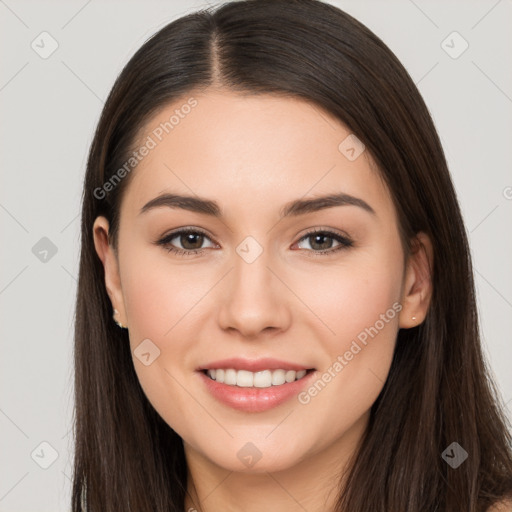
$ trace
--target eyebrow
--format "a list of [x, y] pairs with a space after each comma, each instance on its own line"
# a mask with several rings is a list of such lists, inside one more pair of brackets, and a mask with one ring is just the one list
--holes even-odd
[[[280, 219], [291, 216], [294, 217], [305, 214], [319, 211], [325, 209], [340, 206], [355, 206], [360, 208], [375, 216], [376, 212], [368, 203], [361, 199], [345, 193], [337, 193], [309, 199], [298, 199], [285, 204], [280, 211]], [[139, 215], [156, 208], [165, 207], [176, 209], [182, 209], [219, 218], [223, 218], [219, 205], [215, 201], [195, 196], [188, 196], [168, 193], [164, 193], [146, 203], [140, 210]]]

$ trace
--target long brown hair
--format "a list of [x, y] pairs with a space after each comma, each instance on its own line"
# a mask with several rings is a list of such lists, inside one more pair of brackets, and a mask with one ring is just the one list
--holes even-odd
[[[251, 94], [267, 93], [304, 99], [337, 117], [365, 144], [392, 194], [407, 257], [415, 234], [424, 230], [432, 240], [434, 253], [432, 274], [433, 294], [428, 314], [421, 326], [399, 330], [393, 362], [385, 386], [372, 407], [370, 422], [343, 489], [340, 484], [337, 512], [484, 512], [494, 502], [512, 494], [512, 460], [510, 426], [503, 412], [504, 407], [482, 355], [471, 259], [464, 224], [441, 144], [428, 110], [408, 73], [389, 48], [366, 27], [340, 9], [317, 0], [246, 0], [192, 13], [170, 23], [150, 38], [132, 57], [117, 79], [104, 106], [90, 150], [82, 196], [81, 247], [75, 328], [75, 452], [72, 497], [72, 511], [183, 512], [187, 481], [187, 467], [181, 438], [162, 419], [145, 397], [134, 370], [127, 332], [115, 326], [111, 306], [104, 284], [104, 269], [94, 247], [92, 228], [96, 216], [105, 215], [110, 223], [110, 242], [117, 251], [120, 200], [135, 170], [113, 187], [103, 187], [130, 157], [140, 129], [159, 108], [190, 93], [213, 86]], [[442, 452], [456, 441], [469, 456], [456, 470], [442, 458]]]

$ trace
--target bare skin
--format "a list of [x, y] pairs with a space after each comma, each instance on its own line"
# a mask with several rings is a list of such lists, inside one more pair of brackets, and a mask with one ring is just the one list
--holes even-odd
[[[120, 322], [128, 327], [132, 352], [147, 338], [161, 351], [149, 367], [134, 356], [134, 367], [147, 397], [162, 417], [183, 439], [189, 472], [189, 492], [185, 510], [220, 511], [296, 511], [302, 507], [310, 512], [332, 510], [338, 492], [340, 476], [366, 430], [370, 408], [381, 391], [389, 371], [398, 330], [416, 326], [424, 320], [431, 298], [432, 245], [427, 235], [418, 233], [420, 244], [404, 266], [396, 214], [390, 195], [374, 168], [367, 150], [352, 162], [338, 147], [351, 132], [335, 118], [302, 100], [265, 95], [243, 96], [223, 90], [206, 90], [167, 106], [152, 118], [140, 135], [140, 142], [192, 96], [198, 103], [138, 164], [121, 206], [118, 255], [107, 242], [108, 220], [98, 216], [93, 228], [96, 249], [105, 269], [105, 285]], [[244, 412], [225, 405], [209, 393], [197, 368], [211, 361], [232, 357], [252, 359], [272, 357], [314, 368], [319, 379], [369, 326], [383, 325], [354, 356], [345, 358], [343, 368], [305, 404], [295, 397], [265, 412]], [[287, 202], [343, 192], [362, 199], [373, 208], [375, 215], [356, 205], [342, 205], [280, 219], [280, 210]], [[143, 205], [164, 192], [207, 198], [218, 202], [223, 218], [164, 206], [139, 213]], [[264, 251], [249, 264], [236, 249], [250, 235]], [[196, 242], [179, 235], [166, 247], [154, 243], [178, 228], [200, 228]], [[262, 457], [250, 468], [236, 454], [249, 442], [256, 446]], [[335, 252], [341, 243], [330, 235], [322, 240], [307, 231], [312, 229], [350, 238], [354, 244]], [[192, 243], [204, 252], [185, 256], [167, 252], [170, 246], [191, 251]]]

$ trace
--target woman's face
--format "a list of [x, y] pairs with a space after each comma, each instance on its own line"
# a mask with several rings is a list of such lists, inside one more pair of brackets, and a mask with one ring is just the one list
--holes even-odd
[[[161, 417], [183, 438], [187, 452], [231, 471], [274, 471], [286, 469], [331, 449], [354, 446], [367, 424], [370, 409], [384, 385], [390, 367], [398, 329], [408, 325], [404, 315], [414, 314], [402, 302], [408, 287], [395, 212], [390, 195], [370, 163], [368, 153], [337, 119], [301, 100], [265, 95], [244, 97], [231, 92], [210, 90], [169, 105], [151, 119], [139, 141], [147, 150], [138, 151], [140, 161], [123, 198], [120, 215], [118, 261], [109, 247], [104, 254], [107, 287], [121, 322], [128, 326], [134, 366], [145, 394]], [[99, 216], [94, 227], [96, 246], [100, 254], [102, 228], [109, 229], [106, 220]], [[353, 197], [346, 201], [307, 202], [341, 194]], [[215, 369], [216, 382], [201, 370]], [[174, 201], [171, 196], [187, 196], [187, 200]], [[186, 228], [191, 234], [173, 234]], [[150, 204], [167, 193], [169, 198]], [[172, 247], [187, 254], [168, 252]]]

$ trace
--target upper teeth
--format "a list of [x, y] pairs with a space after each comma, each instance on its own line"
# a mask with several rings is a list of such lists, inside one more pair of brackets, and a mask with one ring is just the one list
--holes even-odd
[[299, 371], [278, 369], [276, 370], [265, 370], [256, 372], [252, 372], [245, 370], [225, 369], [209, 369], [207, 372], [210, 377], [218, 382], [233, 386], [246, 387], [254, 387], [265, 388], [295, 381], [305, 376], [306, 370]]

